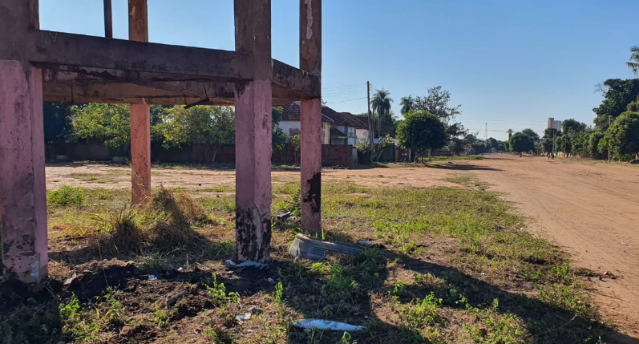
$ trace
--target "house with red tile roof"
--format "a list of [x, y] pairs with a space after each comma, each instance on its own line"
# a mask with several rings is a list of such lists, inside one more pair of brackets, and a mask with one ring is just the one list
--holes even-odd
[[[359, 118], [348, 112], [338, 112], [326, 106], [322, 106], [322, 115], [323, 144], [340, 145], [349, 145], [354, 146], [359, 141], [368, 142], [368, 131], [367, 124]], [[282, 119], [278, 125], [284, 132], [290, 136], [296, 135], [300, 133], [300, 109], [299, 102], [295, 102], [290, 104], [280, 105], [283, 109]]]

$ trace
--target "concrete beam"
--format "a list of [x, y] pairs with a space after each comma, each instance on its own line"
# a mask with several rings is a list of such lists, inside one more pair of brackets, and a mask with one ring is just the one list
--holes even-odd
[[[141, 42], [48, 31], [29, 31], [24, 35], [21, 46], [0, 50], [0, 59], [16, 59], [27, 60], [44, 69], [55, 69], [59, 66], [70, 66], [159, 73], [166, 75], [198, 76], [222, 81], [249, 80], [253, 77], [253, 72], [250, 68], [252, 57], [245, 53], [229, 51]], [[0, 35], [0, 47], [4, 43]]]
[[235, 0], [234, 4], [236, 35], [236, 50], [250, 54], [253, 59], [253, 66], [255, 79], [247, 82], [237, 83], [235, 92], [236, 134], [236, 240], [238, 260], [267, 261], [269, 257], [271, 234], [271, 215], [272, 187], [271, 182], [272, 96], [271, 29], [271, 0]]
[[3, 273], [6, 279], [15, 279], [28, 283], [38, 282], [47, 277], [47, 223], [44, 144], [41, 71], [27, 63], [18, 61], [0, 60], [0, 226], [2, 241], [2, 253]]
[[[308, 100], [302, 99], [300, 108], [301, 126], [301, 216], [301, 224], [303, 229], [311, 233], [319, 233], [321, 229], [321, 174], [322, 114], [321, 93], [318, 98]], [[321, 72], [321, 0], [300, 0], [300, 65], [302, 70], [320, 78]]]

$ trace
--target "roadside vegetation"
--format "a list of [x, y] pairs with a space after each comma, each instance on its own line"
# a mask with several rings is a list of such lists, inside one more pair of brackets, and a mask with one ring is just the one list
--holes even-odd
[[[0, 343], [119, 342], [190, 341], [230, 343], [594, 343], [614, 335], [614, 329], [605, 324], [588, 298], [583, 283], [591, 271], [573, 271], [564, 253], [548, 242], [529, 234], [523, 221], [506, 202], [471, 179], [456, 178], [457, 188], [370, 188], [343, 182], [330, 182], [323, 185], [325, 239], [353, 243], [362, 239], [373, 242], [360, 256], [331, 256], [320, 262], [291, 259], [287, 248], [300, 229], [298, 220], [274, 221], [272, 260], [267, 269], [228, 267], [223, 261], [234, 258], [234, 197], [227, 185], [220, 194], [169, 189], [158, 189], [147, 208], [126, 208], [131, 194], [122, 190], [62, 188], [49, 193], [49, 198], [66, 200], [49, 209], [51, 273], [52, 279], [40, 292], [4, 285], [0, 289]], [[300, 190], [294, 182], [281, 182], [274, 186], [273, 214], [291, 210], [298, 216]], [[292, 323], [303, 318], [322, 318], [366, 326], [364, 331], [339, 332], [295, 329]]]

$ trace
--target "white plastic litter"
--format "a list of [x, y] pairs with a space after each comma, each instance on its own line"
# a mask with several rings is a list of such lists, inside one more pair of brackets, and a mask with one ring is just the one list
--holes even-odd
[[274, 284], [275, 284], [275, 283], [274, 279], [269, 277], [267, 280], [269, 283]]
[[246, 261], [239, 264], [237, 264], [231, 260], [226, 260], [225, 263], [230, 266], [233, 267], [251, 267], [264, 268], [268, 266], [266, 264], [250, 261]]
[[64, 285], [66, 286], [71, 285], [73, 281], [77, 278], [77, 274], [74, 272], [72, 276], [69, 278], [65, 280]]
[[296, 328], [309, 329], [315, 328], [319, 330], [324, 330], [347, 331], [360, 331], [366, 328], [363, 326], [353, 325], [345, 323], [334, 321], [319, 319], [302, 319], [293, 324]]
[[249, 261], [245, 261], [237, 265], [239, 267], [254, 267], [263, 268], [267, 266], [266, 264]]
[[251, 317], [251, 313], [246, 313], [238, 315], [234, 318], [239, 322], [241, 322], [249, 320]]

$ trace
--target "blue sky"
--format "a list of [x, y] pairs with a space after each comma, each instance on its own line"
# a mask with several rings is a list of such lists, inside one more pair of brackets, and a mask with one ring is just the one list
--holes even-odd
[[[366, 111], [366, 80], [372, 81], [373, 89], [382, 88], [389, 90], [395, 102], [393, 108], [399, 117], [399, 98], [408, 95], [425, 95], [427, 88], [440, 85], [451, 92], [453, 103], [462, 105], [459, 120], [483, 138], [485, 123], [488, 123], [488, 135], [503, 140], [509, 127], [516, 131], [530, 127], [537, 131], [544, 130], [548, 116], [558, 119], [575, 118], [590, 125], [594, 116], [591, 109], [601, 103], [601, 95], [594, 92], [595, 85], [609, 78], [631, 78], [633, 73], [625, 66], [631, 45], [639, 44], [639, 0], [435, 0], [323, 0], [323, 95], [334, 110], [361, 113]], [[230, 50], [234, 49], [233, 0], [149, 0], [149, 38], [153, 42]], [[103, 36], [102, 0], [40, 0], [40, 21], [43, 29]], [[272, 0], [272, 33], [273, 57], [298, 67], [298, 46], [299, 0]], [[113, 0], [114, 34], [115, 38], [127, 38], [127, 0]]]

